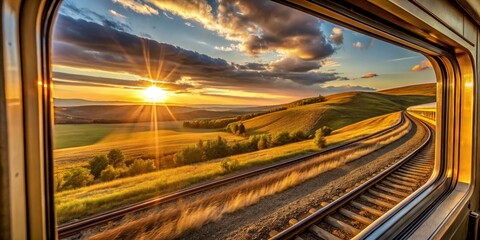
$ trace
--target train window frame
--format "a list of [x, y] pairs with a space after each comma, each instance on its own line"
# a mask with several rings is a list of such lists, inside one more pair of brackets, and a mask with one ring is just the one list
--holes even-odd
[[[444, 210], [451, 216], [457, 215], [466, 209], [477, 181], [474, 177], [477, 141], [472, 135], [477, 129], [477, 114], [475, 102], [477, 98], [476, 77], [474, 62], [478, 56], [473, 55], [475, 49], [471, 42], [442, 25], [439, 21], [423, 11], [412, 1], [399, 2], [393, 1], [382, 1], [360, 2], [367, 6], [360, 9], [353, 0], [340, 3], [330, 0], [319, 1], [295, 0], [275, 0], [281, 3], [352, 29], [424, 54], [432, 62], [437, 78], [437, 123], [436, 146], [436, 162], [434, 174], [427, 183], [397, 209], [381, 218], [382, 223], [366, 229], [361, 237], [387, 238], [395, 236], [411, 236], [425, 218], [437, 214], [438, 206], [448, 200], [452, 193], [458, 193], [456, 205]], [[52, 132], [53, 124], [51, 72], [49, 59], [51, 30], [61, 0], [51, 0], [23, 1], [7, 0], [2, 4], [2, 24], [3, 34], [4, 66], [13, 66], [12, 70], [4, 75], [5, 84], [14, 87], [11, 91], [20, 101], [21, 109], [5, 108], [6, 114], [23, 123], [21, 127], [12, 128], [13, 122], [2, 123], [2, 129], [7, 129], [8, 161], [10, 168], [9, 182], [10, 192], [14, 186], [18, 199], [9, 198], [10, 206], [14, 205], [19, 214], [10, 213], [9, 235], [13, 238], [28, 236], [41, 236], [46, 239], [56, 239], [56, 227], [53, 196], [53, 175]], [[441, 234], [447, 231], [450, 220], [431, 227], [432, 234]], [[409, 16], [416, 21], [416, 29], [406, 30], [400, 16]], [[372, 11], [388, 20], [381, 23]], [[398, 17], [385, 11], [395, 11]], [[23, 153], [15, 155], [15, 151]]]

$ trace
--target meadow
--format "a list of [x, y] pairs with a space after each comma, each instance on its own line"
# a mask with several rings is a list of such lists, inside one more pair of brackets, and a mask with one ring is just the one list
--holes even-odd
[[[118, 179], [108, 182], [100, 183], [76, 189], [56, 193], [55, 199], [58, 221], [62, 223], [139, 201], [184, 188], [200, 182], [219, 177], [228, 173], [221, 166], [221, 162], [225, 159], [216, 159], [210, 161], [157, 171], [133, 177]], [[228, 157], [230, 159], [238, 161], [239, 165], [235, 172], [254, 166], [264, 165], [289, 158], [301, 156], [305, 154], [321, 151], [310, 139], [299, 142], [257, 151]], [[63, 149], [56, 150], [57, 157], [61, 153], [68, 157], [77, 152], [79, 157], [85, 155], [85, 151], [91, 151], [94, 145], [97, 151], [108, 150], [120, 143], [125, 153], [129, 155], [129, 149], [136, 152], [140, 146], [145, 146], [140, 150], [147, 150], [148, 145], [144, 142], [152, 138], [147, 132], [139, 131], [137, 132], [120, 132], [108, 135], [97, 144], [69, 149]], [[395, 124], [400, 119], [400, 113], [398, 112], [368, 119], [334, 131], [331, 135], [326, 137], [327, 145], [330, 145], [346, 141], [379, 131]], [[200, 138], [204, 139], [208, 136], [216, 137], [222, 132], [208, 132], [196, 133], [167, 130], [161, 131], [172, 131], [172, 135], [159, 137], [162, 144], [170, 146], [165, 148], [179, 147], [186, 144], [193, 144]], [[223, 133], [226, 139], [243, 138], [227, 133]], [[69, 167], [68, 161], [61, 163]], [[124, 139], [127, 135], [132, 139]], [[77, 150], [84, 148], [84, 152]], [[78, 164], [73, 161], [73, 165]]]
[[[182, 122], [158, 122], [158, 132], [151, 131], [150, 123], [99, 124], [73, 124], [57, 125], [55, 136], [58, 142], [58, 146], [54, 151], [55, 163], [55, 173], [59, 174], [71, 168], [87, 165], [89, 160], [98, 155], [104, 155], [113, 148], [117, 148], [122, 150], [128, 158], [136, 158], [140, 157], [149, 158], [155, 158], [157, 148], [163, 161], [164, 167], [172, 167], [171, 163], [172, 155], [187, 146], [196, 144], [199, 139], [206, 140], [212, 140], [220, 136], [230, 141], [243, 139], [245, 138], [217, 130], [201, 129], [187, 129], [182, 127]], [[61, 148], [59, 146], [64, 146], [71, 141], [76, 141], [75, 147]], [[92, 133], [93, 137], [87, 136]]]

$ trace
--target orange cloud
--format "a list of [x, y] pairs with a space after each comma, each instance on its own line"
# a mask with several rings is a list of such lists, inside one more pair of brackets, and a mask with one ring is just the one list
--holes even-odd
[[364, 75], [360, 78], [371, 78], [379, 76], [378, 74], [374, 73], [368, 73]]
[[416, 65], [411, 68], [411, 71], [420, 71], [425, 70], [433, 67], [432, 66], [432, 65], [430, 61], [426, 60], [423, 60], [419, 63], [421, 64]]

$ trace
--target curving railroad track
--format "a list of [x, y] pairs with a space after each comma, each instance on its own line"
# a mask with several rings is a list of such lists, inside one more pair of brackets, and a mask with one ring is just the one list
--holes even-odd
[[305, 156], [260, 168], [243, 173], [191, 187], [165, 195], [117, 209], [109, 211], [89, 217], [73, 222], [68, 223], [58, 226], [57, 230], [59, 238], [64, 238], [78, 234], [84, 230], [90, 228], [121, 218], [127, 214], [144, 210], [163, 204], [191, 196], [204, 191], [214, 189], [224, 185], [263, 174], [275, 170], [291, 166], [314, 158], [321, 154], [326, 154], [332, 152], [350, 148], [362, 141], [380, 136], [392, 131], [403, 125], [405, 121], [405, 114], [401, 113], [401, 118], [396, 124], [388, 128], [364, 137], [338, 145], [327, 148], [325, 150]]
[[320, 239], [333, 240], [357, 238], [362, 235], [362, 230], [375, 223], [375, 220], [382, 216], [391, 209], [423, 185], [429, 178], [433, 170], [434, 152], [434, 133], [432, 129], [421, 121], [412, 117], [407, 117], [418, 124], [417, 126], [426, 128], [427, 136], [420, 146], [400, 161], [388, 168], [384, 171], [335, 201], [313, 213], [311, 215], [300, 221], [293, 219], [293, 225], [273, 237], [272, 240], [287, 239], [303, 240], [312, 239]]

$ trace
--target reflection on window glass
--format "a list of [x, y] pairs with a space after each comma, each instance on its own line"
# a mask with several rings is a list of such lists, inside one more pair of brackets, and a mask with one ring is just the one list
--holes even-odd
[[312, 196], [321, 196], [327, 202], [406, 153], [394, 150], [414, 148], [416, 135], [415, 128], [405, 123], [385, 135], [362, 142], [367, 147], [342, 149], [324, 155], [322, 151], [372, 134], [399, 124], [406, 107], [435, 102], [435, 76], [431, 64], [423, 55], [350, 30], [275, 2], [251, 0], [195, 0], [187, 1], [153, 0], [97, 0], [65, 1], [60, 6], [53, 31], [52, 65], [54, 88], [55, 125], [54, 138], [55, 196], [58, 225], [68, 224], [98, 214], [202, 184], [210, 183], [282, 162], [314, 156], [289, 166], [253, 176], [130, 214], [126, 218], [83, 232], [79, 236], [99, 239], [162, 238], [225, 239], [268, 238], [270, 231], [285, 224], [283, 217], [308, 212]]

